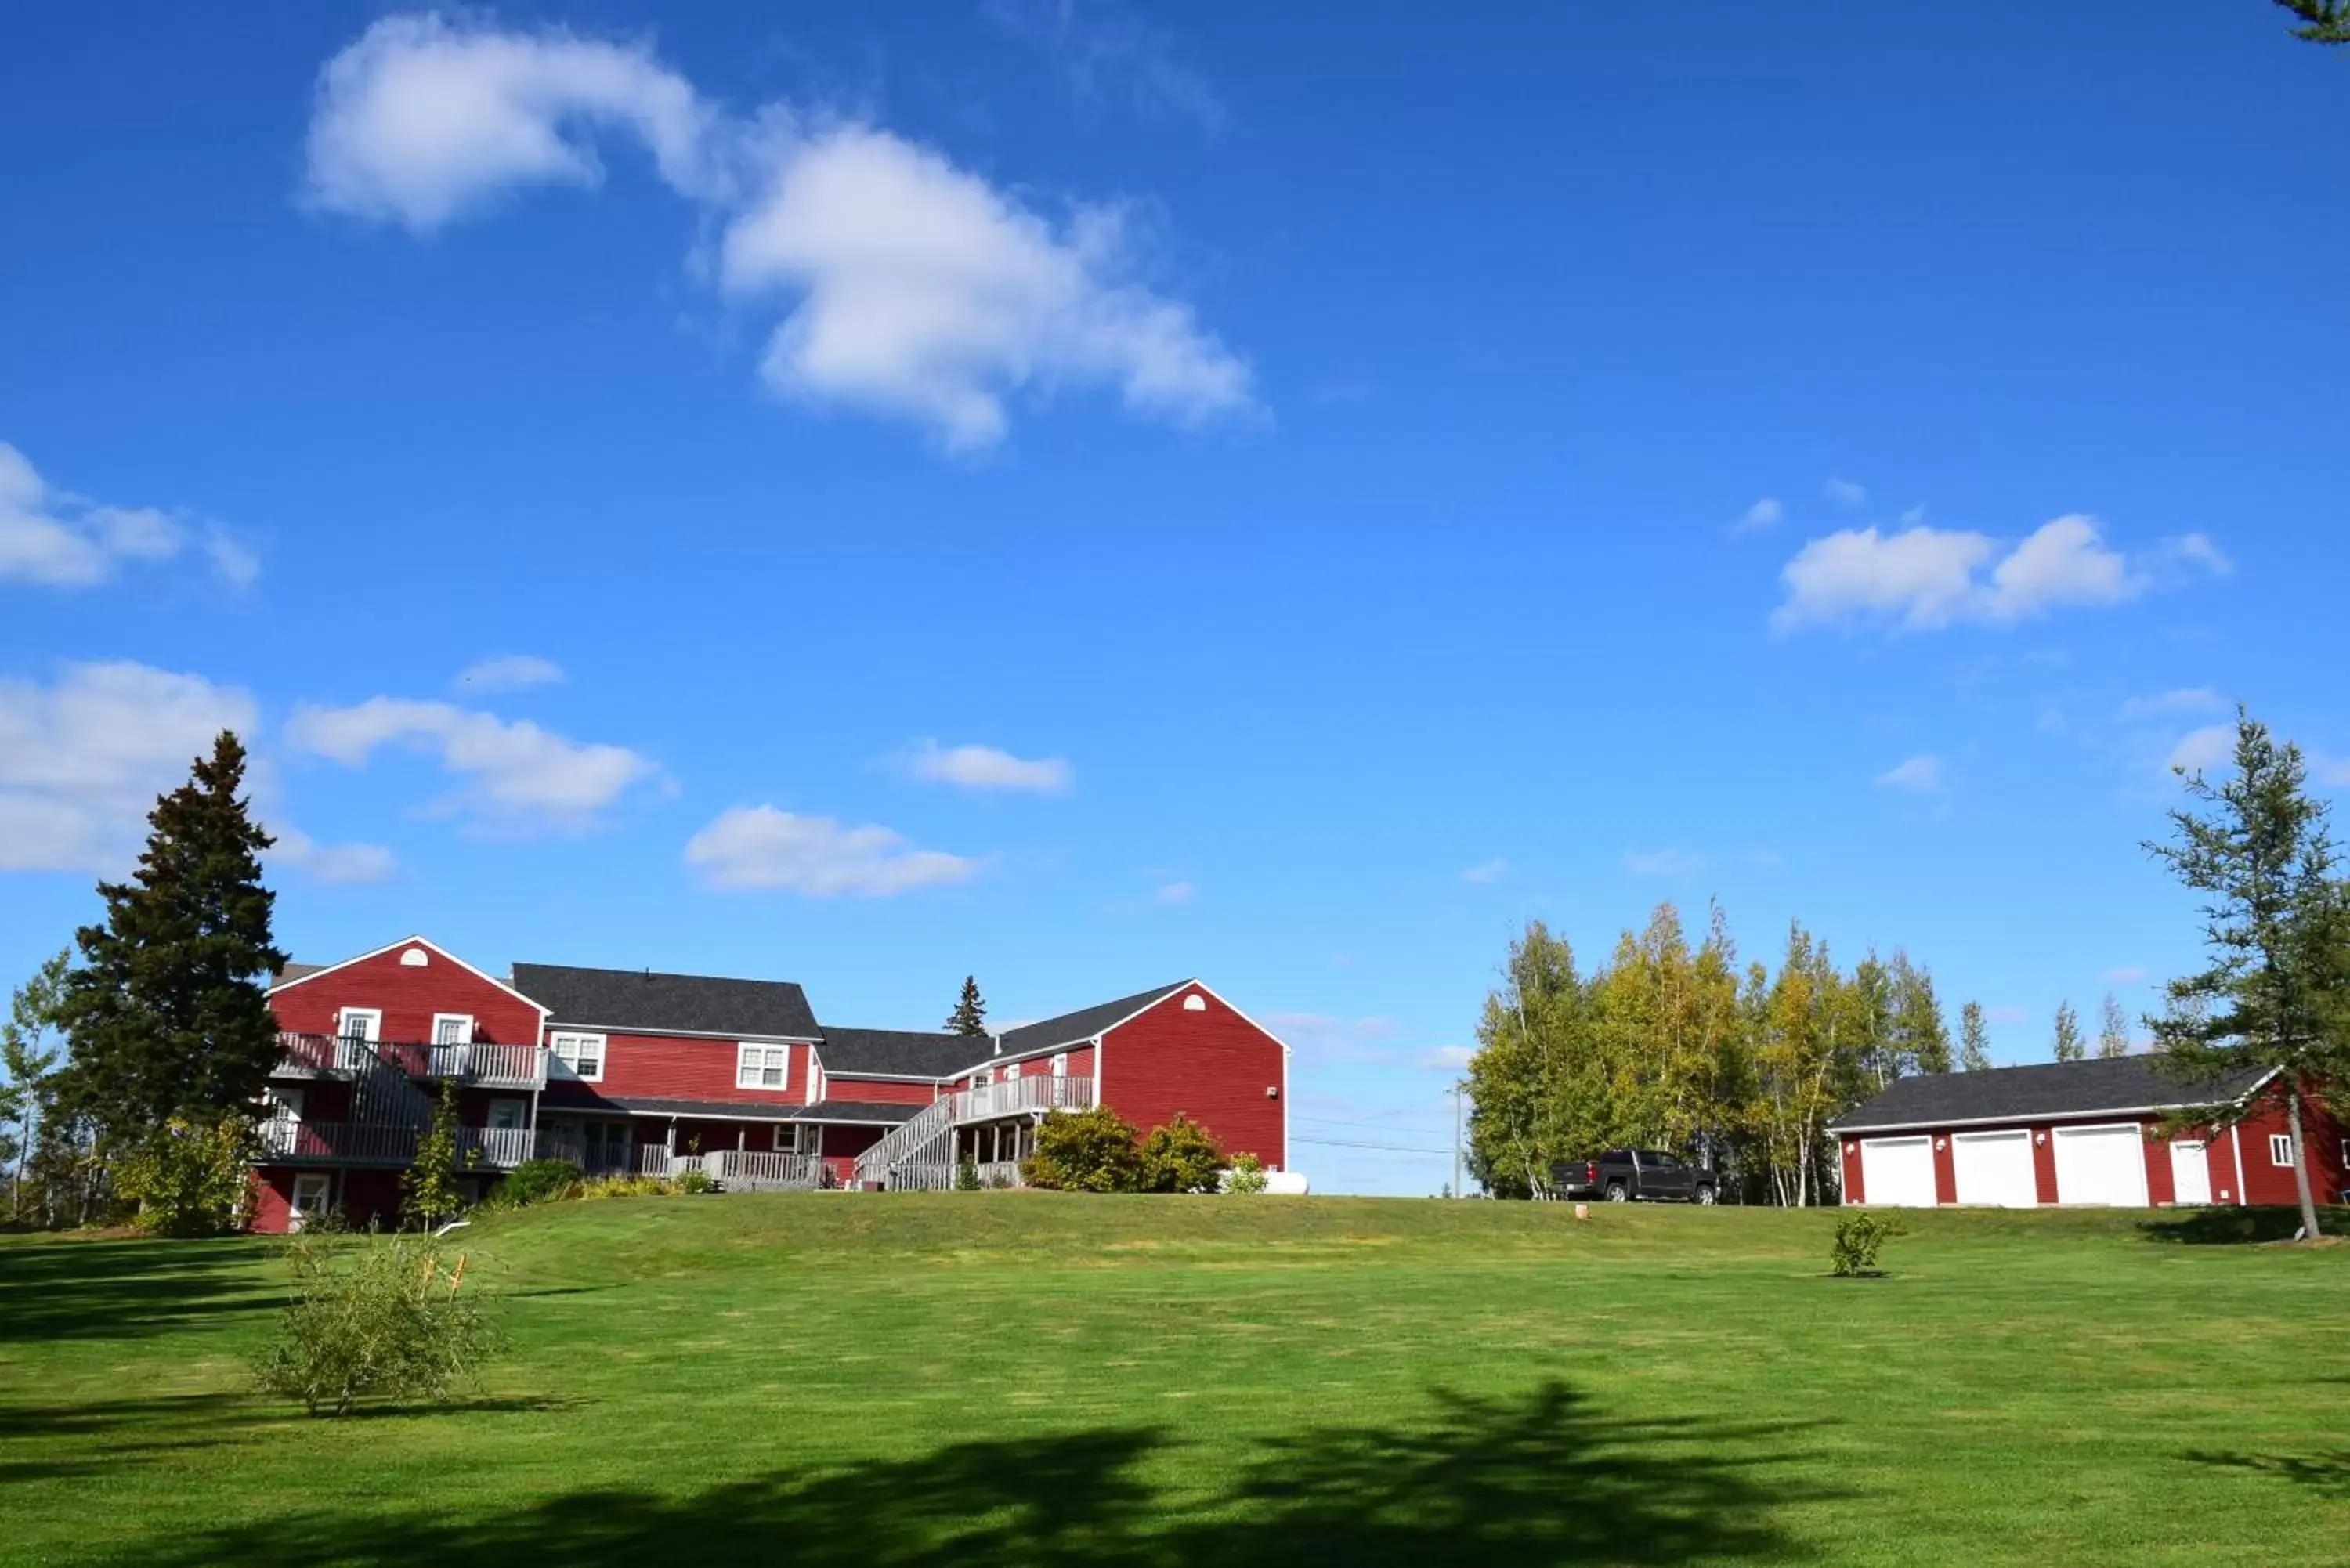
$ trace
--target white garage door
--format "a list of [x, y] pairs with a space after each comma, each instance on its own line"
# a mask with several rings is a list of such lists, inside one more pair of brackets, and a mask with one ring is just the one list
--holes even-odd
[[1951, 1142], [1957, 1201], [1960, 1203], [2015, 1207], [2037, 1206], [2038, 1195], [2029, 1129], [1952, 1134]]
[[2136, 1124], [2055, 1129], [2053, 1134], [2059, 1203], [2144, 1207], [2148, 1203], [2143, 1136]]
[[1931, 1139], [1923, 1136], [1912, 1137], [1866, 1139], [1861, 1144], [1864, 1202], [1875, 1206], [1929, 1207], [1937, 1203]]

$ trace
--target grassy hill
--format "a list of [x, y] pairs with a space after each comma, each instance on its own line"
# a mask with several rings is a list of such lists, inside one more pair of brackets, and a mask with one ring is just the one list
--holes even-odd
[[2350, 1252], [2243, 1245], [2233, 1215], [2177, 1220], [2116, 1213], [1922, 1213], [1887, 1251], [1887, 1280], [1824, 1278], [1832, 1214], [1605, 1208], [1580, 1224], [1561, 1206], [1358, 1199], [1122, 1199], [994, 1194], [749, 1196], [576, 1204], [491, 1219], [465, 1232], [470, 1277], [493, 1282], [514, 1345], [479, 1397], [458, 1409], [313, 1422], [247, 1395], [241, 1358], [266, 1332], [284, 1279], [268, 1243], [0, 1238], [0, 1562], [492, 1564], [657, 1563], [1256, 1564], [1721, 1561], [2307, 1563], [2350, 1561], [2350, 1350], [2342, 1331]]

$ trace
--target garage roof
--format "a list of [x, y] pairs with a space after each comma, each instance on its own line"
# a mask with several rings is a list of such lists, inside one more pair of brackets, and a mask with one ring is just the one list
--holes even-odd
[[2186, 1084], [2162, 1075], [2149, 1054], [1915, 1076], [1897, 1080], [1875, 1096], [1828, 1125], [1835, 1133], [2066, 1118], [2096, 1115], [2176, 1109], [2239, 1101], [2270, 1075], [2268, 1069], [2245, 1067], [2202, 1085]]

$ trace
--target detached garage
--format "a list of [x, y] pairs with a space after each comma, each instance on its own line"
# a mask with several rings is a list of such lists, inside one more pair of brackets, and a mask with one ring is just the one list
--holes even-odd
[[[2289, 1202], [2291, 1166], [2280, 1151], [2282, 1121], [2259, 1099], [2272, 1075], [2250, 1069], [2193, 1091], [2161, 1075], [2147, 1056], [2041, 1064], [1899, 1079], [1829, 1127], [1839, 1137], [1845, 1202], [1879, 1207], [1981, 1206], [2001, 1208]], [[2344, 1133], [2314, 1106], [2307, 1107], [2314, 1179], [2330, 1194], [2350, 1182], [2342, 1168]], [[2167, 1116], [2202, 1106], [2255, 1104], [2241, 1125], [2211, 1135], [2173, 1137], [2164, 1127]]]

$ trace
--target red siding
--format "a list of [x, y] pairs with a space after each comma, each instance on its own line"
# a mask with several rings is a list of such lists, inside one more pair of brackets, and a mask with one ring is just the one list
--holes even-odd
[[930, 1083], [889, 1079], [865, 1078], [828, 1072], [824, 1086], [823, 1098], [858, 1103], [928, 1105], [939, 1096], [937, 1088]]
[[252, 1179], [252, 1210], [249, 1228], [255, 1232], [269, 1234], [286, 1234], [290, 1226], [292, 1184], [296, 1172], [288, 1167], [255, 1170]]
[[2176, 1188], [2170, 1162], [2169, 1141], [2156, 1123], [2149, 1121], [2141, 1124], [2149, 1202], [2158, 1207], [2168, 1206], [2176, 1202]]
[[[473, 973], [436, 945], [420, 940], [292, 983], [271, 993], [271, 1004], [282, 1028], [296, 1033], [332, 1033], [338, 1031], [339, 1009], [346, 1007], [381, 1009], [380, 1038], [389, 1042], [430, 1043], [434, 1013], [470, 1013], [475, 1020], [475, 1040], [512, 1044], [537, 1041], [540, 1012], [504, 988]], [[403, 953], [421, 949], [429, 961], [421, 967], [401, 964]]]
[[[1285, 1054], [1282, 1045], [1230, 1007], [1202, 991], [1190, 990], [1173, 995], [1106, 1034], [1102, 1051], [1100, 1099], [1143, 1130], [1168, 1122], [1179, 1111], [1202, 1125], [1230, 1155], [1253, 1152], [1267, 1167], [1285, 1168]], [[1204, 1010], [1186, 1010], [1183, 1000], [1193, 994], [1202, 998]]]
[[607, 1033], [603, 1076], [593, 1087], [608, 1096], [739, 1102], [763, 1106], [773, 1104], [780, 1116], [806, 1103], [807, 1046], [791, 1045], [785, 1088], [777, 1090], [736, 1087], [738, 1041], [670, 1037]]
[[854, 1184], [856, 1157], [879, 1140], [886, 1129], [879, 1127], [831, 1125], [822, 1129], [823, 1159], [837, 1186], [847, 1187]]

